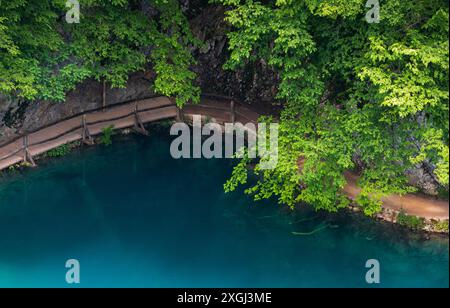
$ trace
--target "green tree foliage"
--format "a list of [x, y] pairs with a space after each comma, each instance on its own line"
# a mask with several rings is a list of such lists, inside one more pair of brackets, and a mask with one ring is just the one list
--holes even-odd
[[102, 128], [102, 134], [100, 138], [100, 143], [104, 145], [108, 146], [112, 144], [112, 138], [114, 131], [114, 125], [112, 125]]
[[103, 1], [99, 0], [81, 0], [80, 23], [68, 24], [65, 19], [67, 9], [65, 0], [0, 0], [0, 93], [22, 97], [29, 100], [42, 99], [57, 101], [64, 101], [66, 93], [87, 78], [104, 80], [113, 87], [125, 87], [129, 74], [146, 68], [150, 62], [156, 72], [155, 91], [164, 95], [176, 97], [180, 106], [189, 100], [199, 101], [199, 90], [193, 83], [195, 75], [189, 68], [195, 62], [189, 50], [190, 46], [198, 43], [190, 32], [189, 25], [176, 0], [153, 0], [145, 2], [157, 12], [154, 17], [144, 15], [141, 5], [142, 1], [132, 0], [128, 1], [122, 0]]
[[[212, 0], [227, 7], [226, 19], [233, 27], [228, 34], [230, 54], [226, 69], [234, 69], [262, 61], [268, 64], [279, 76], [277, 99], [284, 104], [280, 121], [279, 156], [277, 168], [263, 171], [257, 165], [255, 170], [261, 180], [246, 190], [257, 199], [277, 197], [281, 203], [291, 206], [300, 202], [307, 202], [319, 209], [335, 211], [349, 203], [341, 191], [346, 184], [344, 171], [361, 167], [360, 185], [362, 189], [357, 201], [369, 216], [380, 210], [380, 197], [390, 193], [403, 193], [413, 190], [408, 186], [405, 171], [422, 162], [433, 167], [433, 176], [448, 189], [449, 160], [448, 99], [449, 64], [448, 23], [449, 4], [444, 0], [380, 0], [380, 23], [366, 23], [366, 0]], [[177, 0], [81, 0], [81, 17], [79, 25], [65, 23], [65, 0], [0, 0], [0, 93], [32, 100], [39, 99], [63, 101], [66, 93], [88, 77], [105, 81], [113, 87], [125, 87], [129, 74], [150, 67], [157, 74], [153, 86], [156, 92], [176, 98], [177, 104], [182, 105], [189, 100], [198, 101], [200, 92], [194, 81], [196, 77], [191, 68], [195, 61], [189, 48], [200, 43], [193, 37]], [[247, 183], [250, 160], [243, 159], [224, 188], [228, 191]], [[152, 7], [151, 14], [145, 14], [144, 6]]]
[[[319, 209], [335, 211], [348, 202], [341, 192], [346, 183], [344, 171], [356, 168], [355, 161], [362, 165], [361, 177], [359, 181], [362, 191], [357, 200], [369, 216], [376, 213], [381, 207], [380, 197], [389, 193], [404, 193], [412, 190], [407, 183], [405, 171], [417, 164], [425, 162], [435, 167], [434, 174], [441, 184], [448, 187], [448, 119], [448, 72], [449, 68], [448, 23], [448, 2], [440, 0], [423, 0], [411, 1], [381, 0], [380, 24], [368, 24], [364, 17], [366, 13], [365, 0], [282, 0], [261, 2], [252, 0], [216, 0], [229, 8], [226, 19], [234, 27], [229, 36], [231, 55], [226, 67], [231, 69], [244, 66], [263, 59], [280, 75], [277, 98], [284, 103], [280, 125], [279, 162], [275, 170], [256, 170], [261, 176], [261, 180], [247, 191], [258, 199], [277, 196], [280, 202], [292, 206], [299, 202], [307, 202]], [[225, 187], [231, 190], [244, 182], [247, 169], [240, 163]]]
[[411, 216], [407, 215], [404, 211], [400, 211], [400, 212], [397, 216], [397, 223], [408, 228], [416, 230], [420, 230], [424, 228], [425, 224], [425, 222], [424, 218], [420, 218], [415, 216]]

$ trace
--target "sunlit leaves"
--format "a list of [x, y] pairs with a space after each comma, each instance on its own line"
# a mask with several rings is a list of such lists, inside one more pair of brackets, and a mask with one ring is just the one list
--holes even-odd
[[[358, 166], [361, 176], [359, 183], [362, 190], [357, 200], [368, 216], [380, 210], [380, 198], [390, 193], [405, 193], [414, 190], [409, 185], [404, 172], [424, 162], [434, 167], [433, 173], [441, 185], [448, 186], [448, 2], [439, 0], [424, 0], [412, 1], [390, 0], [381, 2], [381, 23], [368, 25], [364, 19], [366, 1], [316, 0], [281, 0], [269, 2], [221, 0], [232, 9], [227, 12], [228, 20], [235, 28], [229, 35], [231, 55], [228, 67], [232, 68], [264, 59], [280, 75], [277, 97], [285, 102], [280, 121], [279, 163], [275, 169], [262, 172], [261, 180], [247, 191], [258, 199], [277, 196], [280, 202], [292, 206], [299, 202], [308, 202], [318, 209], [336, 210], [349, 203], [341, 192], [346, 183], [343, 173]], [[234, 184], [238, 184], [245, 169], [239, 164], [239, 172], [233, 174]]]
[[153, 85], [155, 91], [161, 94], [175, 97], [180, 106], [190, 100], [198, 102], [199, 90], [194, 84], [195, 76], [191, 69], [194, 62], [189, 47], [197, 43], [190, 32], [189, 25], [176, 0], [154, 0], [149, 2], [158, 12], [158, 17], [154, 19], [145, 16], [140, 7], [140, 2], [132, 0], [116, 0], [110, 1], [90, 0], [82, 1], [80, 24], [67, 24], [64, 20], [66, 7], [64, 0], [52, 1], [10, 0], [0, 2], [0, 91], [5, 94], [24, 97], [31, 100], [42, 99], [57, 101], [64, 101], [66, 93], [87, 78], [94, 78], [100, 81], [106, 81], [109, 86], [119, 88], [125, 87], [131, 73], [153, 67], [156, 71], [156, 79]]

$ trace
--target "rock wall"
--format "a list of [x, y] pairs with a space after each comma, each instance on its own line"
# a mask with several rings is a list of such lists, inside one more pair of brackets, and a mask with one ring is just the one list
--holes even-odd
[[[97, 81], [91, 80], [87, 80], [67, 95], [66, 102], [62, 103], [58, 103], [47, 101], [28, 101], [21, 99], [10, 99], [4, 96], [0, 96], [0, 143], [6, 142], [23, 133], [34, 130], [38, 128], [81, 112], [98, 108], [102, 106], [102, 101], [103, 85]], [[112, 89], [106, 86], [106, 101], [108, 105], [116, 104], [123, 101], [134, 99], [138, 99], [154, 95], [150, 88], [150, 83], [145, 74], [141, 72], [131, 75], [126, 89]]]
[[278, 75], [273, 71], [262, 61], [255, 64], [250, 64], [241, 70], [235, 71], [224, 70], [223, 66], [229, 57], [228, 45], [226, 33], [230, 26], [224, 20], [224, 16], [225, 9], [220, 6], [208, 6], [191, 20], [192, 32], [205, 43], [204, 47], [194, 51], [194, 55], [199, 64], [194, 68], [199, 77], [198, 81], [204, 92], [220, 93], [237, 98], [248, 103], [253, 104], [257, 103], [263, 105], [267, 108], [274, 100], [275, 95], [278, 82]]

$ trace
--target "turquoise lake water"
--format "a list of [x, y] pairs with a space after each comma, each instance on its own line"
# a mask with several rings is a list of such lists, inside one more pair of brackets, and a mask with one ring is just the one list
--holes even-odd
[[[65, 262], [69, 259], [78, 259], [81, 269], [81, 287], [374, 287], [365, 283], [366, 259], [378, 259], [381, 269], [381, 287], [449, 287], [449, 247], [447, 238], [424, 239], [423, 235], [413, 234], [395, 226], [378, 223], [369, 219], [344, 213], [333, 215], [314, 212], [306, 208], [296, 211], [289, 210], [272, 201], [256, 202], [239, 192], [228, 194], [223, 193], [223, 184], [230, 174], [233, 162], [228, 160], [173, 160], [169, 153], [170, 139], [166, 138], [167, 133], [160, 133], [147, 137], [117, 137], [111, 147], [99, 146], [80, 149], [63, 158], [39, 161], [39, 167], [18, 172], [0, 177], [0, 287], [75, 287], [65, 282]], [[309, 232], [323, 226], [331, 226], [309, 236], [293, 235], [292, 232]]]

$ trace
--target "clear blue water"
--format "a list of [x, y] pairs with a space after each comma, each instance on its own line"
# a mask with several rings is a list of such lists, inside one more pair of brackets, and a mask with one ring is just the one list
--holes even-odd
[[[422, 235], [412, 234], [398, 227], [381, 224], [368, 219], [343, 213], [335, 215], [317, 213], [305, 208], [293, 212], [270, 201], [256, 203], [240, 192], [225, 195], [222, 186], [230, 173], [233, 162], [226, 160], [173, 160], [169, 153], [170, 140], [163, 133], [147, 137], [117, 137], [111, 147], [100, 146], [81, 149], [63, 158], [41, 161], [39, 167], [3, 176], [0, 180], [0, 287], [74, 287], [65, 283], [65, 261], [74, 258], [80, 261], [81, 269], [81, 287], [369, 287], [365, 281], [366, 259], [378, 259], [381, 267], [381, 287], [449, 287], [449, 254], [448, 239], [442, 238], [424, 239]], [[326, 224], [332, 226], [309, 236], [292, 235], [292, 232], [308, 232]]]

